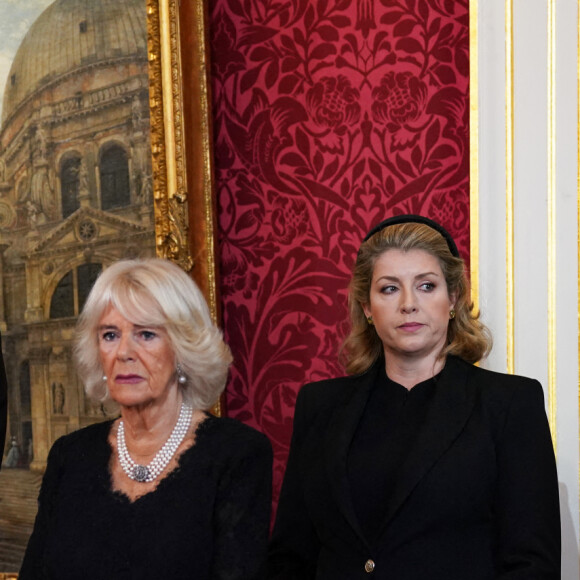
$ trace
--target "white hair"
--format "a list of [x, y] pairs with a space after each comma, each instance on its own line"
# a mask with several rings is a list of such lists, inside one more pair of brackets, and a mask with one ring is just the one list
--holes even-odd
[[77, 324], [74, 353], [80, 376], [88, 396], [102, 404], [111, 401], [106, 382], [103, 378], [103, 369], [99, 354], [97, 329], [101, 318], [108, 307], [113, 306], [121, 315], [134, 324], [146, 326], [152, 325], [164, 328], [169, 335], [176, 361], [188, 380], [182, 385], [184, 398], [196, 408], [209, 409], [215, 404], [225, 387], [228, 370], [232, 357], [230, 350], [223, 340], [221, 331], [213, 324], [205, 299], [196, 284], [183, 270], [168, 260], [157, 258], [140, 260], [123, 260], [115, 263], [102, 272], [92, 288]]

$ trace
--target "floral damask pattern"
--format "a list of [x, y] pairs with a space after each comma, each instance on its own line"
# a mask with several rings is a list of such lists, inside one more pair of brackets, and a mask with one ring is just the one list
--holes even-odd
[[262, 429], [271, 439], [275, 454], [275, 497], [279, 491], [289, 445], [294, 404], [298, 390], [306, 382], [344, 374], [336, 358], [347, 329], [346, 287], [359, 242], [369, 227], [387, 216], [402, 213], [418, 213], [436, 218], [452, 232], [464, 257], [469, 257], [469, 107], [468, 0], [210, 0], [215, 144], [221, 263], [221, 286], [226, 337], [236, 357], [226, 395], [227, 414]]

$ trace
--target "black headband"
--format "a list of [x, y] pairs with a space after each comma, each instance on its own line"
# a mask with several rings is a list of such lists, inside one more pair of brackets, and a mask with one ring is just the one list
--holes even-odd
[[451, 235], [441, 225], [430, 219], [419, 215], [407, 214], [387, 218], [372, 228], [366, 235], [363, 241], [364, 243], [375, 234], [389, 226], [407, 223], [417, 223], [425, 225], [436, 231], [442, 235], [447, 243], [450, 251], [453, 256], [460, 258], [460, 255], [456, 245]]

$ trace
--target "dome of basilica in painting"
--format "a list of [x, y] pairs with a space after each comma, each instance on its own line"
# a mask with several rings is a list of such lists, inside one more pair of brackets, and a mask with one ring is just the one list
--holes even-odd
[[38, 18], [31, 27], [22, 42], [14, 59], [7, 81], [4, 95], [2, 118], [3, 123], [38, 89], [58, 85], [62, 79], [80, 69], [141, 54], [147, 49], [147, 33], [144, 12], [145, 0], [56, 0]]

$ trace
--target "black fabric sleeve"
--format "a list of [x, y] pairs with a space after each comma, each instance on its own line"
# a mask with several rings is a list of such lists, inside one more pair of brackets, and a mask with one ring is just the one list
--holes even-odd
[[544, 407], [542, 386], [536, 381], [527, 381], [515, 387], [508, 411], [504, 427], [497, 445], [497, 459], [498, 479], [494, 505], [496, 572], [496, 580], [560, 580], [561, 548], [558, 483], [554, 453], [549, 427]]
[[52, 517], [55, 494], [57, 490], [61, 474], [63, 450], [61, 449], [64, 442], [60, 439], [55, 442], [49, 453], [46, 470], [43, 479], [38, 500], [38, 510], [32, 534], [28, 543], [19, 576], [19, 580], [34, 580], [42, 578], [43, 561], [45, 545]]
[[250, 440], [240, 441], [236, 448], [241, 450], [238, 457], [233, 460], [219, 481], [214, 516], [214, 549], [211, 580], [256, 580], [265, 578], [271, 504], [272, 464], [272, 448], [266, 437], [261, 434]]
[[315, 578], [320, 544], [318, 536], [309, 514], [304, 498], [303, 486], [300, 465], [302, 447], [306, 440], [306, 430], [311, 420], [308, 416], [308, 387], [302, 389], [297, 398], [290, 451], [280, 497], [274, 530], [270, 546], [268, 562], [268, 579], [273, 580], [309, 580]]

